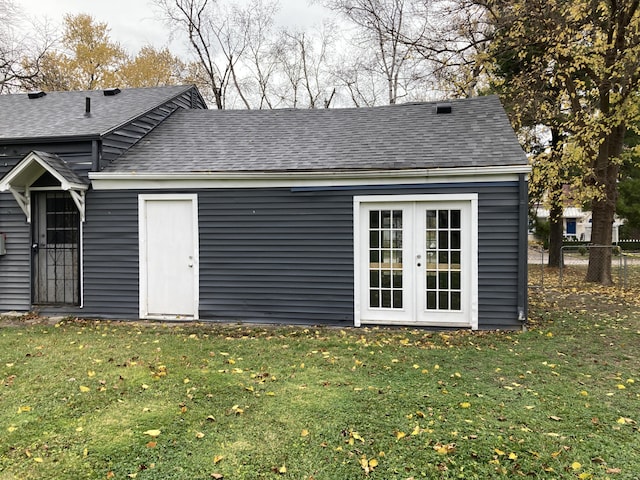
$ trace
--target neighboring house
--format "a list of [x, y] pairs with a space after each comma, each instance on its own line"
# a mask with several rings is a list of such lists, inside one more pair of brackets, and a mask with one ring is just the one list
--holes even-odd
[[[576, 207], [568, 207], [563, 209], [563, 233], [565, 240], [572, 241], [591, 242], [592, 215], [590, 211], [585, 211]], [[619, 243], [619, 228], [625, 222], [616, 216], [612, 228], [612, 243]], [[536, 210], [536, 216], [543, 220], [549, 221], [549, 210], [538, 207]]]
[[[134, 145], [110, 159], [94, 158], [83, 171], [24, 124], [22, 137], [36, 153], [23, 150], [7, 164], [0, 188], [12, 190], [16, 198], [0, 193], [0, 232], [7, 233], [7, 254], [0, 257], [0, 308], [105, 318], [180, 319], [357, 326], [365, 324], [412, 325], [440, 328], [520, 329], [527, 314], [527, 162], [497, 97], [355, 109], [228, 111], [186, 109], [203, 105], [198, 95], [193, 94], [191, 104], [175, 110], [150, 131], [140, 132]], [[69, 130], [56, 132], [60, 140], [69, 141], [84, 117], [64, 108], [58, 115]], [[0, 95], [0, 109], [38, 101], [14, 94], [6, 103]], [[105, 132], [124, 129], [125, 121], [97, 130], [105, 144]], [[51, 110], [42, 102], [43, 113], [32, 112], [36, 125]], [[6, 135], [1, 126], [0, 145], [10, 143], [16, 135]], [[119, 94], [134, 100], [141, 90], [124, 90]], [[45, 261], [40, 258], [44, 249], [55, 258]]]

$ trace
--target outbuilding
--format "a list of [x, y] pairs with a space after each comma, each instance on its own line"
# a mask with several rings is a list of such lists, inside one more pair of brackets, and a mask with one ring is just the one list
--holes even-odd
[[[24, 118], [22, 133], [0, 126], [0, 150], [9, 161], [0, 160], [0, 189], [11, 193], [0, 194], [0, 230], [6, 237], [6, 254], [0, 257], [0, 310], [30, 310], [99, 318], [191, 320], [360, 326], [365, 324], [426, 326], [435, 328], [522, 329], [527, 316], [527, 161], [497, 96], [439, 102], [407, 104], [358, 109], [222, 111], [204, 109], [204, 103], [194, 87], [165, 87], [157, 89], [125, 89], [111, 97], [93, 92], [56, 93], [29, 100], [26, 95], [0, 96], [0, 107], [6, 112], [5, 96], [11, 105], [42, 105], [45, 114], [47, 97], [92, 97], [104, 102], [120, 97], [135, 103], [137, 96], [154, 92], [157, 103], [92, 132], [86, 139], [92, 147], [77, 158], [58, 147], [78, 138], [72, 137], [86, 117], [60, 111], [61, 127], [52, 138], [33, 131]], [[112, 153], [110, 135], [136, 132], [122, 148]], [[160, 108], [162, 117], [132, 128]], [[103, 114], [98, 108], [90, 109], [91, 119]], [[38, 123], [38, 111], [30, 112]]]

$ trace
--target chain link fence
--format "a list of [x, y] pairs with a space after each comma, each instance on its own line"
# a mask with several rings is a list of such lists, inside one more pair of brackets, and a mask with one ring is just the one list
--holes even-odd
[[541, 289], [549, 287], [572, 288], [587, 285], [586, 276], [590, 258], [595, 262], [608, 262], [610, 252], [610, 263], [602, 268], [610, 268], [613, 285], [623, 289], [638, 285], [640, 281], [640, 254], [621, 251], [619, 246], [585, 245], [572, 246], [566, 245], [561, 248], [561, 256], [562, 262], [559, 268], [548, 266], [548, 252], [539, 246], [530, 246], [528, 258], [529, 268], [529, 287]]

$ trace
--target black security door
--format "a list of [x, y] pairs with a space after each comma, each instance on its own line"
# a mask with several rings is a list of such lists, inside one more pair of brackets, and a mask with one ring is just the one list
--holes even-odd
[[49, 305], [79, 305], [79, 229], [80, 225], [78, 209], [68, 192], [54, 191], [33, 193], [33, 237], [32, 246], [33, 286], [33, 303]]

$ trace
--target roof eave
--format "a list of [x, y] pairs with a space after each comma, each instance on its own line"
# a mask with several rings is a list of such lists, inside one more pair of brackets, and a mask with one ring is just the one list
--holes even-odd
[[333, 170], [315, 171], [272, 171], [236, 172], [166, 172], [160, 173], [138, 172], [89, 172], [93, 188], [97, 190], [105, 189], [156, 188], [160, 189], [181, 188], [228, 188], [289, 187], [375, 185], [392, 185], [438, 183], [457, 183], [496, 182], [515, 181], [520, 174], [528, 175], [531, 169], [528, 165], [508, 165], [504, 166], [443, 168], [402, 170], [359, 170], [337, 171]]
[[89, 134], [75, 135], [53, 136], [23, 137], [5, 138], [0, 138], [0, 145], [16, 145], [27, 144], [56, 143], [75, 142], [99, 140], [102, 136], [98, 133], [93, 133]]

